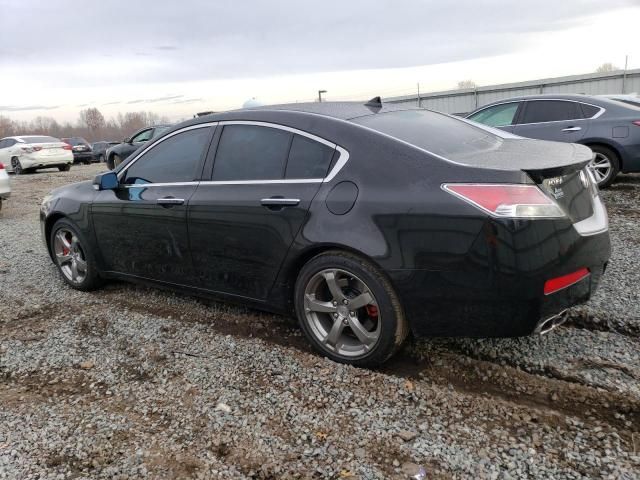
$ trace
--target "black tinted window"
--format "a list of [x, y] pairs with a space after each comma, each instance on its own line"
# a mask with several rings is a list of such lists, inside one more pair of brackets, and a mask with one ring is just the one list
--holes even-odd
[[153, 147], [140, 158], [126, 171], [124, 184], [152, 183], [166, 183], [192, 181], [198, 176], [196, 170], [209, 141], [211, 128], [199, 128], [180, 133], [165, 140]]
[[582, 113], [579, 108], [578, 103], [566, 101], [547, 100], [527, 101], [523, 119], [518, 123], [535, 123], [568, 120], [583, 118]]
[[283, 130], [252, 125], [228, 125], [224, 127], [216, 154], [213, 175], [213, 180], [221, 181], [226, 180], [257, 180], [278, 179], [282, 178], [291, 140], [292, 134]]
[[353, 119], [352, 122], [363, 125], [442, 156], [471, 153], [495, 147], [503, 140], [497, 135], [487, 131], [480, 127], [442, 114], [426, 110], [406, 110], [365, 116]]
[[591, 118], [601, 110], [597, 107], [592, 105], [584, 104], [580, 104], [581, 107], [584, 115], [584, 118]]
[[328, 168], [331, 161], [334, 150], [335, 149], [311, 139], [295, 134], [287, 162], [285, 178], [292, 179], [317, 178], [324, 178], [327, 174]]

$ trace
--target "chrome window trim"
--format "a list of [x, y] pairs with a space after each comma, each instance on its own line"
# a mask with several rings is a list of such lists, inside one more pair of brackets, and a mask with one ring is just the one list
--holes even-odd
[[132, 165], [148, 151], [165, 140], [179, 133], [193, 129], [214, 126], [235, 125], [252, 125], [279, 129], [303, 136], [335, 149], [340, 153], [337, 161], [326, 177], [322, 178], [300, 179], [280, 179], [258, 180], [235, 180], [221, 181], [209, 180], [186, 182], [178, 182], [156, 183], [122, 185], [126, 188], [141, 188], [198, 185], [257, 185], [280, 184], [302, 184], [325, 183], [329, 182], [335, 177], [348, 161], [349, 157], [349, 152], [342, 147], [334, 143], [310, 133], [295, 128], [269, 122], [233, 120], [228, 121], [212, 122], [189, 126], [171, 133], [152, 145], [146, 148], [140, 153], [118, 173], [118, 181], [125, 172]]
[[[219, 122], [209, 122], [200, 124], [188, 126], [175, 131], [167, 135], [145, 148], [120, 170], [117, 175], [118, 181], [120, 181], [125, 172], [146, 153], [153, 148], [168, 139], [180, 133], [196, 129], [216, 126]], [[153, 184], [155, 183], [143, 184], [146, 185], [174, 185], [180, 183], [191, 183], [189, 182], [176, 182], [174, 183], [165, 184], [159, 183]]]

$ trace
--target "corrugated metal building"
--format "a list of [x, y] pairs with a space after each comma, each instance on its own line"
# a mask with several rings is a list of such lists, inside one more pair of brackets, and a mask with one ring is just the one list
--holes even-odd
[[640, 68], [632, 70], [569, 76], [506, 84], [479, 87], [472, 89], [453, 90], [420, 94], [398, 97], [385, 98], [383, 102], [417, 105], [427, 108], [447, 113], [458, 114], [468, 113], [479, 107], [495, 101], [523, 95], [534, 95], [544, 93], [571, 93], [592, 95], [626, 93], [640, 93]]

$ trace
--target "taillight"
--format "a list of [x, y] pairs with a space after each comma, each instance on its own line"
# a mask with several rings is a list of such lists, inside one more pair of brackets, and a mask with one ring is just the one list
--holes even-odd
[[2, 165], [4, 164], [0, 162], [0, 170], [5, 169], [4, 165]]
[[544, 294], [547, 295], [551, 294], [568, 287], [576, 283], [589, 276], [590, 272], [587, 268], [582, 268], [578, 270], [569, 274], [554, 278], [549, 280], [545, 282], [544, 287]]
[[535, 185], [497, 184], [443, 184], [442, 188], [446, 191], [471, 204], [494, 217], [507, 218], [550, 218], [564, 217], [565, 213], [552, 199], [547, 196]]
[[632, 123], [637, 126], [640, 126], [640, 120], [635, 120], [637, 121], [633, 121]]
[[72, 150], [72, 146], [68, 144], [65, 144], [65, 145], [61, 147], [65, 150]]
[[42, 150], [42, 147], [38, 146], [33, 146], [31, 147], [21, 147], [22, 150], [27, 153], [31, 153], [36, 152]]

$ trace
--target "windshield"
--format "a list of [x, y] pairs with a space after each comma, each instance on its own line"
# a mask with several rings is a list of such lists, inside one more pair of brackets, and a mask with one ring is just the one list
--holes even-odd
[[355, 118], [352, 122], [378, 131], [423, 149], [441, 156], [458, 155], [497, 147], [506, 136], [497, 134], [494, 130], [480, 128], [465, 121], [432, 111], [415, 109], [376, 114]]
[[162, 134], [171, 128], [170, 126], [158, 126], [160, 127], [156, 127], [154, 131], [153, 138], [160, 136]]

